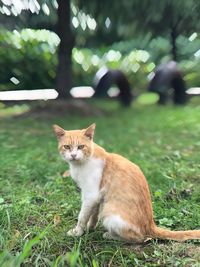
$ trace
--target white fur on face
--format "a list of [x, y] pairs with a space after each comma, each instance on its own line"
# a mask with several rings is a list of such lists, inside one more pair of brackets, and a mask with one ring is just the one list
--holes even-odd
[[79, 147], [77, 146], [73, 146], [72, 149], [67, 149], [61, 152], [61, 155], [65, 161], [70, 162], [82, 161], [84, 158], [84, 154], [82, 150], [77, 148]]

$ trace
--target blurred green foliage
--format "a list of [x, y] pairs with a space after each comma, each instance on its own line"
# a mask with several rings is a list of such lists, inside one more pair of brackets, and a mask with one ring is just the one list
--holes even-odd
[[[11, 32], [6, 30], [1, 29], [0, 34], [0, 90], [17, 89], [26, 89], [45, 88], [52, 87], [55, 77], [56, 73], [55, 72], [57, 61], [55, 54], [57, 47], [59, 43], [59, 39], [55, 33], [50, 32], [46, 30], [39, 30], [35, 31], [30, 29], [25, 29], [20, 32], [16, 31]], [[14, 84], [11, 80], [14, 77], [16, 79]]]
[[[0, 29], [0, 90], [30, 89], [43, 88], [54, 88], [56, 74], [57, 58], [56, 53], [59, 42], [59, 38], [55, 33], [45, 30], [37, 30], [25, 29], [21, 31], [9, 31]], [[145, 38], [138, 37], [137, 39], [115, 43], [109, 46], [91, 49], [92, 48], [74, 48], [72, 57], [73, 63], [73, 86], [86, 85], [92, 85], [95, 74], [101, 67], [105, 67], [113, 69], [120, 69], [126, 74], [131, 84], [132, 88], [137, 91], [144, 91], [147, 86], [149, 74], [153, 71], [158, 64], [170, 60], [169, 54], [170, 48], [170, 44], [167, 39], [160, 37], [151, 40], [150, 36], [147, 35]], [[200, 85], [200, 78], [199, 74], [200, 64], [200, 39], [197, 35], [192, 41], [185, 37], [181, 36], [178, 39], [180, 67], [183, 72], [188, 87]]]

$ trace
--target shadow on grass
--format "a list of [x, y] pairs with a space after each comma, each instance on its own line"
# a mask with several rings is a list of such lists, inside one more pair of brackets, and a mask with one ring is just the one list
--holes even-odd
[[44, 101], [18, 102], [14, 102], [7, 104], [0, 104], [0, 117], [20, 117], [25, 118], [30, 116], [34, 118], [49, 118], [62, 115], [66, 117], [69, 116], [77, 116], [84, 117], [95, 116], [100, 117], [108, 115], [109, 112], [103, 108], [90, 101], [84, 100], [74, 99], [69, 100], [52, 100]]

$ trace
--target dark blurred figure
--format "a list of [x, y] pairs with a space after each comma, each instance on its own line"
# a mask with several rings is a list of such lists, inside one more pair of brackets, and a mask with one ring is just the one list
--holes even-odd
[[170, 61], [170, 62], [163, 64], [162, 64], [156, 69], [154, 77], [152, 79], [149, 84], [148, 89], [150, 91], [155, 92], [159, 94], [159, 99], [158, 103], [161, 104], [166, 104], [167, 100], [172, 96], [174, 104], [185, 104], [187, 100], [186, 87], [186, 86], [181, 73], [175, 61]]
[[117, 96], [122, 104], [127, 107], [131, 104], [133, 97], [131, 93], [131, 88], [129, 83], [126, 77], [121, 70], [108, 70], [107, 68], [103, 67], [96, 73], [95, 78], [95, 83], [94, 88], [95, 92], [93, 96], [96, 97], [105, 97], [107, 94], [107, 92], [112, 85], [114, 84], [118, 87], [120, 92]]

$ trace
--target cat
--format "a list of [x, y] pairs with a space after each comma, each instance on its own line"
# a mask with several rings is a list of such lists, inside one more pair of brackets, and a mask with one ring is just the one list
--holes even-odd
[[141, 243], [153, 238], [176, 240], [180, 242], [191, 239], [200, 239], [200, 230], [178, 231], [172, 231], [157, 227], [154, 221], [150, 192], [146, 179], [139, 167], [125, 158], [117, 154], [110, 153], [100, 146], [93, 142], [93, 138], [95, 129], [95, 124], [93, 124], [86, 129], [66, 131], [58, 125], [54, 125], [54, 130], [58, 140], [58, 148], [61, 156], [70, 165], [70, 174], [73, 179], [81, 190], [82, 202], [80, 213], [79, 213], [77, 225], [66, 233], [70, 236], [81, 236], [86, 229], [95, 228], [99, 219], [103, 222], [103, 225], [107, 231], [103, 234], [103, 238], [122, 240], [130, 242]]

